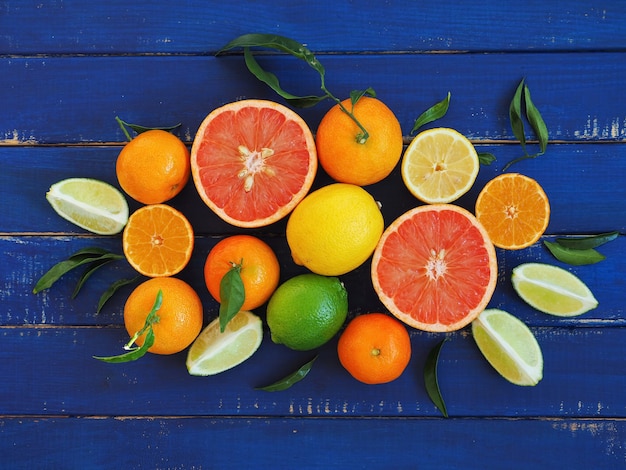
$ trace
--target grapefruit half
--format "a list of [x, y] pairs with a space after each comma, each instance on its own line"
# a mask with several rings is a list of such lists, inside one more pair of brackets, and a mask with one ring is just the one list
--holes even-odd
[[277, 221], [287, 215], [309, 191], [317, 171], [317, 155], [313, 135], [304, 120], [292, 110], [280, 104], [265, 100], [241, 100], [224, 105], [211, 112], [201, 124], [193, 142], [191, 153], [191, 164], [193, 181], [201, 198], [220, 218], [237, 227], [262, 227]]
[[463, 208], [450, 204], [434, 204], [416, 207], [403, 214], [385, 230], [373, 255], [371, 270], [373, 286], [381, 301], [393, 315], [405, 323], [417, 329], [434, 332], [454, 331], [466, 326], [482, 312], [489, 302], [495, 289], [497, 280], [497, 262], [495, 250], [484, 228], [472, 214]]

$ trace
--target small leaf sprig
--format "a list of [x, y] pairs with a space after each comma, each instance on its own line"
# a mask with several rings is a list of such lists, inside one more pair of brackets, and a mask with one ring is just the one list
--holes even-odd
[[282, 378], [275, 382], [265, 386], [254, 388], [258, 390], [270, 392], [282, 391], [288, 389], [305, 378], [308, 374], [318, 356], [316, 356], [301, 366], [295, 371]]
[[[106, 363], [121, 363], [134, 361], [139, 359], [144, 356], [153, 345], [155, 341], [155, 337], [153, 329], [153, 325], [159, 322], [160, 318], [157, 313], [162, 304], [163, 296], [162, 291], [160, 288], [156, 296], [155, 301], [150, 311], [147, 316], [143, 327], [130, 338], [129, 342], [124, 345], [124, 349], [130, 352], [119, 355], [111, 356], [93, 356], [94, 358]], [[144, 334], [146, 335], [144, 342], [141, 346], [133, 346], [136, 340]]]
[[228, 323], [241, 309], [245, 301], [245, 289], [241, 275], [241, 271], [243, 264], [243, 259], [238, 263], [231, 262], [231, 267], [222, 278], [220, 282], [220, 299], [219, 314], [220, 332], [223, 333]]
[[585, 265], [594, 264], [604, 260], [606, 256], [594, 249], [619, 237], [619, 231], [614, 231], [590, 236], [560, 237], [556, 238], [554, 242], [544, 241], [545, 245], [555, 258], [571, 265]]
[[[509, 107], [509, 114], [510, 124], [514, 135], [518, 140], [524, 152], [523, 156], [513, 159], [504, 166], [503, 171], [505, 171], [512, 165], [518, 162], [528, 159], [535, 158], [545, 153], [548, 142], [548, 134], [547, 127], [542, 117], [540, 112], [532, 100], [529, 88], [524, 79], [522, 79], [517, 88]], [[524, 113], [538, 140], [539, 147], [539, 151], [531, 155], [527, 150], [527, 144], [523, 117]]]
[[[424, 125], [435, 121], [445, 116], [449, 108], [451, 94], [449, 91], [446, 97], [442, 100], [436, 103], [421, 114], [415, 121], [412, 129], [410, 135], [414, 134], [420, 128]], [[489, 165], [495, 160], [495, 156], [493, 154], [485, 152], [478, 152], [479, 163], [485, 165]]]
[[438, 382], [438, 377], [437, 372], [439, 357], [443, 346], [448, 338], [446, 337], [433, 348], [429, 353], [426, 360], [424, 368], [424, 380], [427, 393], [434, 405], [440, 410], [444, 417], [448, 417], [446, 406], [442, 396]]
[[149, 127], [141, 125], [129, 123], [116, 116], [115, 119], [119, 125], [126, 137], [128, 141], [132, 141], [132, 137], [128, 129], [132, 130], [138, 134], [151, 130], [163, 130], [168, 132], [172, 132], [179, 128], [183, 123], [179, 123], [173, 126], [157, 127]]
[[[71, 297], [73, 300], [77, 295], [87, 280], [100, 268], [113, 261], [125, 259], [123, 255], [117, 254], [98, 247], [86, 247], [75, 252], [66, 259], [55, 264], [48, 271], [42, 275], [36, 283], [33, 289], [33, 293], [36, 294], [49, 288], [63, 276], [69, 272], [79, 267], [87, 265], [79, 279]], [[98, 303], [97, 313], [99, 313], [104, 305], [118, 289], [126, 285], [136, 282], [140, 278], [139, 276], [131, 279], [123, 279], [113, 283], [101, 297]]]
[[[358, 143], [364, 144], [369, 139], [369, 133], [356, 117], [353, 112], [345, 107], [340, 99], [333, 95], [326, 86], [325, 77], [326, 72], [324, 67], [311, 51], [302, 44], [292, 39], [283, 36], [272, 34], [252, 33], [240, 36], [234, 39], [217, 51], [216, 56], [222, 55], [227, 51], [239, 47], [243, 48], [245, 62], [248, 69], [256, 78], [265, 83], [288, 102], [294, 106], [304, 108], [313, 106], [322, 101], [329, 98], [336, 102], [339, 106], [355, 123], [361, 129], [356, 139]], [[274, 74], [263, 69], [252, 53], [250, 47], [262, 47], [287, 53], [305, 62], [320, 75], [320, 89], [325, 93], [322, 95], [315, 95], [297, 96], [282, 89], [278, 77]], [[351, 96], [351, 102], [352, 106], [363, 96], [367, 95], [375, 97], [375, 92], [371, 87], [363, 91], [352, 91]]]

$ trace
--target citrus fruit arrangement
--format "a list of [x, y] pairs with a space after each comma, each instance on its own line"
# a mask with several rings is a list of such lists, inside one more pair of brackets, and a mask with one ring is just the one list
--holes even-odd
[[[469, 326], [480, 352], [500, 375], [515, 385], [536, 385], [543, 377], [543, 356], [533, 332], [513, 314], [489, 306], [498, 281], [497, 249], [520, 250], [535, 244], [548, 228], [550, 212], [549, 198], [536, 180], [517, 173], [503, 173], [486, 183], [477, 196], [474, 213], [454, 203], [474, 186], [481, 160], [470, 140], [452, 128], [434, 127], [418, 133], [403, 152], [403, 135], [394, 113], [378, 98], [363, 96], [339, 102], [324, 115], [314, 136], [305, 121], [292, 109], [270, 100], [248, 99], [225, 104], [207, 114], [193, 140], [190, 152], [179, 138], [159, 128], [140, 133], [123, 147], [116, 161], [118, 184], [126, 194], [143, 205], [129, 216], [124, 194], [107, 183], [77, 177], [53, 184], [46, 197], [59, 215], [85, 229], [104, 236], [122, 232], [124, 258], [141, 275], [149, 278], [133, 290], [124, 306], [124, 323], [131, 338], [125, 354], [101, 359], [114, 363], [137, 359], [147, 352], [172, 355], [188, 348], [186, 366], [190, 375], [206, 376], [222, 373], [244, 362], [260, 348], [266, 328], [272, 341], [299, 352], [319, 349], [337, 337], [336, 354], [341, 365], [356, 381], [378, 385], [398, 379], [411, 361], [411, 334], [418, 330], [436, 333], [454, 332]], [[292, 259], [279, 259], [271, 247], [261, 239], [246, 232], [223, 236], [206, 255], [203, 272], [206, 289], [220, 306], [219, 318], [213, 318], [203, 330], [204, 312], [199, 296], [187, 283], [175, 277], [187, 267], [194, 251], [194, 230], [184, 214], [166, 203], [182, 190], [190, 179], [203, 203], [216, 215], [234, 227], [245, 229], [264, 227], [287, 217], [285, 237]], [[513, 269], [511, 283], [521, 299], [538, 311], [563, 317], [581, 315], [599, 304], [585, 284], [568, 270], [540, 263], [526, 263]], [[399, 164], [403, 187], [415, 197], [415, 206], [393, 220], [384, 220], [385, 209], [374, 199], [367, 186], [385, 180]], [[387, 311], [350, 315], [349, 293], [340, 277], [363, 266], [368, 260], [372, 288]], [[308, 271], [286, 279], [280, 278], [282, 263], [292, 263]], [[312, 191], [319, 163], [334, 181]]]

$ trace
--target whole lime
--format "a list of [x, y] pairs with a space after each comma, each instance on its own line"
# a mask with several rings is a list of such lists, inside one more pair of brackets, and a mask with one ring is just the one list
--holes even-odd
[[321, 346], [330, 340], [341, 328], [345, 321], [348, 310], [347, 290], [338, 278], [324, 276], [312, 273], [295, 276], [281, 284], [276, 290], [270, 299], [267, 308], [267, 321], [273, 342], [295, 350], [310, 350]]

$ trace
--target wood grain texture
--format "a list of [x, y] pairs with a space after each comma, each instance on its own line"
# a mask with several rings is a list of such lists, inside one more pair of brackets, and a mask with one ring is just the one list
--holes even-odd
[[[551, 140], [582, 142], [595, 141], [624, 141], [626, 137], [626, 114], [622, 101], [608, 97], [622, 95], [625, 82], [626, 66], [620, 53], [480, 54], [441, 54], [382, 54], [345, 56], [331, 55], [319, 58], [326, 69], [326, 86], [339, 98], [347, 97], [352, 90], [372, 87], [398, 117], [405, 135], [409, 134], [417, 116], [451, 92], [451, 108], [438, 125], [453, 127], [472, 140], [514, 140], [509, 124], [508, 107], [521, 78], [526, 78], [535, 103], [546, 121]], [[219, 57], [209, 56], [85, 57], [81, 56], [6, 58], [0, 62], [0, 86], [3, 102], [0, 112], [0, 144], [124, 143], [125, 137], [113, 119], [118, 115], [126, 121], [151, 126], [167, 126], [182, 123], [180, 133], [184, 140], [191, 141], [200, 123], [211, 110], [225, 103], [246, 98], [281, 99], [249, 73], [239, 52], [233, 56]], [[264, 67], [280, 76], [283, 88], [296, 95], [320, 94], [318, 74], [301, 61], [285, 55], [258, 58]], [[323, 114], [334, 104], [328, 100], [315, 107], [299, 111], [314, 132]], [[41, 109], [53, 110], [54, 119], [50, 119]], [[533, 135], [527, 126], [529, 139]]]
[[[605, 1], [545, 2], [455, 2], [265, 2], [152, 2], [149, 7], [116, 0], [105, 1], [0, 1], [0, 378], [0, 467], [5, 468], [393, 468], [621, 468], [626, 466], [626, 359], [626, 256], [626, 111], [623, 94], [626, 83], [626, 3]], [[271, 342], [267, 326], [261, 348], [248, 362], [214, 377], [190, 377], [185, 370], [185, 352], [168, 357], [149, 355], [132, 364], [104, 365], [91, 356], [117, 354], [127, 339], [121, 311], [132, 286], [124, 288], [97, 314], [98, 296], [115, 280], [136, 275], [124, 260], [97, 271], [75, 299], [70, 298], [80, 272], [67, 274], [51, 288], [34, 296], [33, 283], [51, 266], [80, 248], [94, 245], [121, 253], [121, 236], [93, 236], [57, 217], [44, 198], [49, 185], [67, 177], [95, 177], [116, 185], [114, 162], [126, 138], [113, 118], [150, 126], [181, 124], [180, 136], [189, 146], [202, 119], [218, 105], [246, 98], [281, 99], [246, 70], [240, 50], [215, 58], [215, 52], [234, 37], [249, 32], [279, 33], [309, 45], [326, 68], [326, 85], [337, 97], [371, 86], [398, 116], [407, 143], [416, 116], [450, 92], [453, 99], [446, 117], [427, 126], [453, 127], [469, 137], [479, 151], [494, 153], [497, 162], [481, 168], [475, 187], [456, 203], [471, 210], [481, 187], [522, 151], [510, 129], [508, 107], [518, 82], [524, 77], [549, 129], [547, 154], [509, 168], [537, 179], [550, 197], [552, 212], [547, 234], [531, 248], [514, 252], [498, 250], [498, 285], [490, 306], [510, 311], [530, 326], [545, 355], [544, 379], [535, 387], [517, 387], [502, 379], [481, 356], [468, 328], [446, 335], [410, 330], [413, 353], [407, 373], [393, 383], [371, 387], [355, 381], [342, 368], [335, 353], [337, 338], [315, 352], [296, 352]], [[510, 285], [511, 269], [530, 260], [559, 265], [578, 275], [599, 299], [599, 307], [579, 317], [564, 319], [539, 313], [521, 301]], [[205, 324], [217, 316], [218, 306], [204, 286], [202, 270], [207, 252], [222, 238], [241, 231], [220, 220], [203, 204], [191, 183], [170, 203], [187, 214], [197, 235], [191, 264], [179, 275], [198, 291], [205, 309]], [[597, 265], [573, 267], [557, 262], [541, 243], [558, 235], [599, 233], [614, 230], [622, 235], [599, 249], [608, 258]], [[319, 76], [305, 64], [289, 56], [264, 51], [258, 61], [279, 76], [282, 86], [295, 94], [319, 93]], [[386, 181], [367, 188], [381, 204], [386, 224], [418, 204], [403, 185], [397, 168]], [[341, 278], [349, 292], [349, 317], [384, 309], [372, 288], [367, 263]], [[444, 419], [426, 395], [422, 375], [426, 354], [447, 335], [438, 366], [439, 382], [451, 419]], [[279, 255], [282, 281], [305, 270], [292, 263], [282, 222], [246, 232], [264, 238]], [[289, 373], [316, 354], [320, 355], [308, 377], [285, 392], [270, 393], [254, 390]], [[331, 100], [300, 111], [314, 133]], [[320, 170], [314, 188], [332, 181]], [[131, 211], [141, 207], [129, 198]]]

